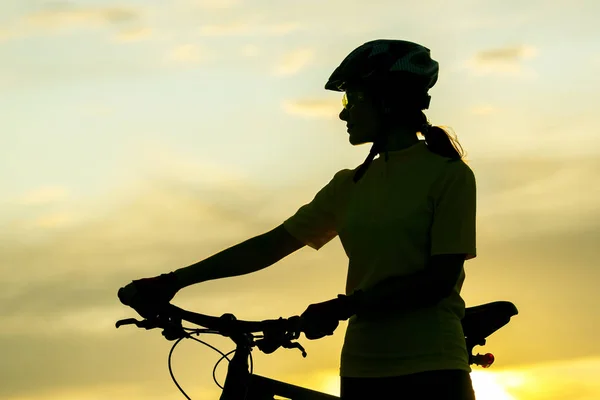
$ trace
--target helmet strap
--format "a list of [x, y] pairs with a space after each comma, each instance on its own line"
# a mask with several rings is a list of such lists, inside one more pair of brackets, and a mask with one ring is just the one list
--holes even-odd
[[377, 134], [372, 146], [367, 157], [363, 163], [359, 166], [353, 178], [354, 183], [357, 183], [364, 175], [374, 159], [377, 155], [383, 148], [384, 152], [384, 155], [386, 163], [389, 159], [389, 154], [386, 146], [388, 134], [386, 129], [381, 129]]

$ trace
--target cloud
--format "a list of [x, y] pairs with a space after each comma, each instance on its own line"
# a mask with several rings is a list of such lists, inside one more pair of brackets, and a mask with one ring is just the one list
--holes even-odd
[[34, 226], [41, 228], [56, 228], [64, 226], [72, 223], [75, 219], [72, 213], [66, 212], [57, 212], [49, 214], [36, 218], [34, 222]]
[[524, 61], [535, 57], [538, 53], [537, 49], [530, 46], [516, 46], [514, 47], [508, 47], [485, 50], [478, 53], [471, 59], [467, 61], [466, 66], [474, 72], [483, 75], [493, 74], [515, 76], [531, 76], [535, 73], [523, 65]]
[[60, 29], [76, 27], [84, 27], [92, 25], [119, 25], [137, 20], [140, 14], [134, 9], [123, 7], [79, 7], [66, 3], [55, 3], [55, 4], [25, 16], [24, 21], [25, 23], [34, 27], [45, 29]]
[[518, 46], [516, 47], [511, 47], [492, 49], [479, 52], [476, 56], [477, 60], [483, 63], [506, 62], [516, 62], [526, 58], [531, 58], [537, 54], [537, 50], [534, 48], [526, 46]]
[[242, 0], [187, 0], [188, 3], [199, 7], [203, 9], [212, 10], [229, 9], [234, 8], [242, 4]]
[[247, 34], [249, 31], [250, 26], [246, 23], [242, 22], [234, 22], [236, 23], [222, 24], [209, 24], [204, 26], [200, 28], [199, 33], [202, 36], [241, 36]]
[[[4, 400], [79, 400], [83, 399], [88, 400], [101, 400], [112, 399], [119, 400], [123, 399], [132, 400], [143, 399], [156, 400], [168, 398], [173, 394], [171, 390], [161, 390], [157, 391], [155, 387], [150, 388], [144, 385], [127, 383], [123, 383], [104, 385], [92, 385], [85, 387], [66, 387], [58, 389], [50, 389], [43, 387], [38, 391], [34, 391], [28, 396], [21, 396], [4, 398]], [[206, 397], [201, 398], [218, 398], [218, 393], [216, 390], [211, 393], [207, 393]], [[197, 395], [198, 391], [194, 391], [193, 394]], [[212, 393], [212, 396], [207, 395]]]
[[35, 205], [51, 203], [67, 199], [69, 195], [69, 191], [65, 187], [55, 186], [48, 186], [42, 187], [29, 192], [22, 196], [19, 200], [20, 203], [26, 205]]
[[599, 218], [600, 190], [600, 161], [592, 157], [557, 163], [542, 159], [516, 160], [503, 171], [494, 171], [487, 169], [477, 177], [486, 185], [498, 185], [505, 184], [504, 188], [498, 187], [484, 199], [485, 208], [480, 211], [481, 218], [494, 218], [493, 229], [509, 233], [515, 236], [530, 235], [552, 232], [568, 231], [577, 227], [591, 226], [597, 222], [590, 218]]
[[116, 110], [112, 106], [100, 104], [88, 104], [81, 107], [81, 112], [89, 116], [99, 117], [106, 116], [111, 114]]
[[[60, 276], [60, 271], [74, 273], [89, 262], [97, 266], [94, 254], [100, 254], [104, 267], [100, 269], [93, 267], [85, 272], [89, 280], [98, 273], [103, 275], [122, 269], [124, 265], [138, 265], [147, 268], [164, 263], [165, 256], [177, 259], [183, 256], [175, 265], [193, 261], [198, 255], [198, 243], [210, 252], [216, 244], [223, 245], [223, 241], [242, 239], [274, 227], [281, 215], [272, 217], [272, 207], [267, 206], [269, 194], [261, 195], [259, 190], [246, 183], [223, 179], [221, 183], [216, 183], [218, 176], [206, 171], [201, 175], [210, 175], [205, 179], [175, 178], [177, 173], [184, 177], [195, 173], [194, 166], [183, 163], [164, 171], [149, 187], [137, 188], [136, 197], [121, 200], [121, 205], [114, 210], [78, 209], [80, 223], [41, 243], [30, 243], [27, 231], [15, 230], [0, 241], [3, 250], [0, 254], [0, 268], [28, 264], [20, 277], [18, 271], [13, 271], [12, 278], [3, 279], [3, 283], [22, 281], [26, 277], [26, 285], [33, 285], [33, 279], [42, 281]], [[30, 246], [34, 246], [37, 254], [45, 253], [60, 269], [47, 268], [46, 261], [39, 263], [30, 257]], [[60, 212], [55, 213], [37, 221], [48, 224], [61, 220]], [[147, 245], [152, 248], [139, 253], [132, 248]], [[125, 255], [131, 251], [136, 252], [143, 260]], [[190, 248], [182, 252], [180, 246]], [[113, 264], [116, 269], [106, 268]]]
[[0, 41], [10, 39], [77, 29], [94, 29], [107, 27], [120, 28], [121, 32], [117, 34], [117, 38], [126, 38], [134, 36], [133, 32], [143, 28], [134, 28], [130, 26], [140, 21], [140, 14], [139, 10], [127, 7], [111, 6], [77, 6], [67, 2], [48, 3], [41, 8], [17, 19], [11, 24], [5, 26], [0, 32]]
[[273, 72], [277, 75], [293, 75], [297, 73], [309, 65], [314, 58], [315, 54], [313, 49], [307, 48], [302, 48], [290, 52], [284, 55], [275, 67]]
[[167, 55], [167, 61], [178, 64], [187, 65], [193, 64], [194, 65], [200, 63], [206, 59], [206, 55], [205, 51], [195, 44], [181, 44], [171, 49]]
[[260, 51], [259, 47], [253, 44], [248, 44], [244, 46], [243, 46], [241, 50], [241, 54], [246, 57], [253, 57], [257, 56], [260, 52]]
[[160, 182], [177, 182], [194, 187], [206, 187], [218, 190], [245, 190], [252, 191], [252, 185], [246, 186], [250, 179], [242, 170], [231, 167], [224, 162], [213, 162], [206, 160], [200, 162], [192, 156], [187, 157], [165, 145], [162, 141], [155, 141], [146, 140], [144, 144], [135, 146], [142, 154], [140, 161], [147, 169], [147, 174], [154, 177]]
[[65, 203], [58, 206], [53, 206], [45, 207], [40, 210], [17, 210], [8, 218], [4, 217], [3, 228], [0, 232], [0, 244], [4, 242], [3, 237], [13, 235], [16, 237], [27, 238], [27, 240], [33, 242], [43, 240], [74, 228], [82, 221], [82, 216], [79, 211], [72, 210], [73, 204]]
[[130, 29], [125, 29], [120, 31], [116, 33], [114, 37], [116, 41], [121, 42], [133, 42], [143, 40], [151, 37], [152, 33], [152, 29], [148, 28], [132, 28]]
[[201, 27], [198, 33], [202, 36], [209, 36], [213, 37], [224, 36], [283, 36], [293, 32], [300, 28], [299, 24], [295, 23], [278, 23], [274, 24], [270, 23], [265, 23], [261, 21], [248, 21], [248, 17], [243, 20], [228, 23], [212, 24], [208, 24]]
[[12, 39], [15, 35], [16, 36], [15, 32], [7, 29], [0, 29], [0, 42]]
[[282, 36], [293, 32], [302, 28], [298, 23], [288, 22], [290, 23], [285, 23], [271, 24], [267, 25], [263, 28], [263, 32], [269, 35]]
[[478, 105], [480, 106], [475, 106], [469, 109], [469, 112], [474, 115], [483, 116], [495, 114], [499, 112], [499, 110], [497, 107], [490, 105]]
[[308, 118], [335, 118], [341, 110], [341, 105], [339, 101], [306, 99], [302, 100], [297, 100], [285, 101], [282, 106], [286, 113]]

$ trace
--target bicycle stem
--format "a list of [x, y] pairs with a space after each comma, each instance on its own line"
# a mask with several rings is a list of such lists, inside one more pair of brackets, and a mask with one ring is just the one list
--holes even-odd
[[253, 337], [246, 333], [237, 333], [230, 336], [236, 345], [236, 349], [233, 357], [228, 366], [227, 374], [220, 400], [245, 400], [250, 380], [250, 376], [248, 360], [250, 354]]

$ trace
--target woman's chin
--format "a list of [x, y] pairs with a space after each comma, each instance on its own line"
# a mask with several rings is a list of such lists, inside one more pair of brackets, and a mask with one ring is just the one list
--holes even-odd
[[364, 138], [358, 137], [350, 133], [349, 138], [349, 140], [350, 144], [354, 145], [354, 146], [363, 144], [368, 142], [368, 140]]

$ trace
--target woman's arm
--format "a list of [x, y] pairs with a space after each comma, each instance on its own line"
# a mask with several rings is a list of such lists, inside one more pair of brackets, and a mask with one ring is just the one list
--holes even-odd
[[254, 237], [218, 253], [208, 258], [190, 266], [176, 270], [175, 273], [180, 287], [183, 288], [198, 283], [210, 280], [243, 275], [263, 269], [275, 263], [306, 245], [290, 234], [281, 224], [280, 225], [274, 229], [261, 235]]
[[383, 281], [362, 293], [358, 293], [358, 315], [371, 315], [399, 311], [406, 311], [435, 305], [444, 298], [450, 295], [460, 276], [466, 255], [462, 254], [445, 254], [432, 256], [428, 265], [424, 270], [408, 276], [391, 278]]

